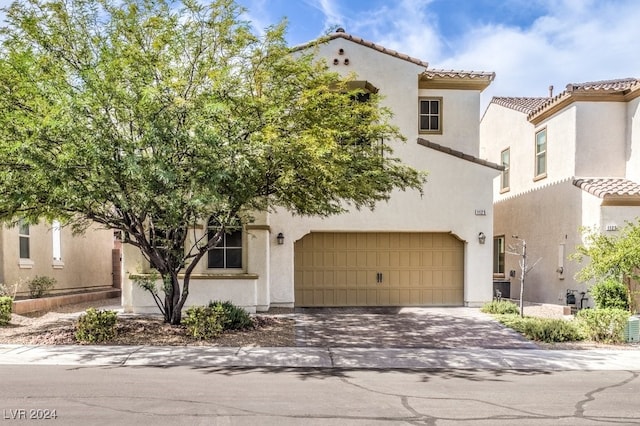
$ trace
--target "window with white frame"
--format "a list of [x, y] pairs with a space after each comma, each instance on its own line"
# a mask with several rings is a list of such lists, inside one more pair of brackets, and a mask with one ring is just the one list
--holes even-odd
[[536, 132], [535, 138], [535, 178], [541, 178], [546, 176], [547, 170], [547, 135], [546, 128]]
[[505, 275], [505, 239], [504, 235], [494, 237], [493, 246], [494, 255], [493, 258], [493, 271], [494, 275]]
[[501, 180], [500, 191], [504, 192], [508, 191], [510, 187], [510, 149], [508, 148], [501, 152], [501, 164], [504, 168], [501, 174]]
[[421, 133], [442, 134], [442, 97], [421, 97], [419, 100], [419, 132]]
[[[242, 225], [232, 227], [228, 227], [217, 245], [209, 250], [208, 255], [208, 268], [215, 269], [237, 269], [242, 268], [242, 258], [243, 240]], [[218, 221], [212, 217], [209, 221], [207, 230], [208, 234], [208, 240], [215, 238], [220, 226]]]
[[64, 264], [62, 260], [61, 223], [57, 220], [53, 220], [51, 229], [52, 235], [52, 246], [53, 268], [62, 268]]

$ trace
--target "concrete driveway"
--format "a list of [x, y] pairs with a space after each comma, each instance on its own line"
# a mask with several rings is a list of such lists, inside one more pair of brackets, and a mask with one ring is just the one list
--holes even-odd
[[501, 349], [538, 349], [537, 345], [524, 338], [519, 334], [503, 326], [489, 315], [482, 313], [479, 309], [462, 307], [450, 308], [295, 308], [296, 328], [296, 347], [379, 348], [469, 349], [476, 348]]

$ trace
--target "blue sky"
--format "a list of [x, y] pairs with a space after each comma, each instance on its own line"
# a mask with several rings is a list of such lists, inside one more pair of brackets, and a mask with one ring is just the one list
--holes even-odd
[[[349, 33], [426, 61], [434, 68], [496, 72], [496, 81], [483, 93], [482, 109], [493, 96], [547, 96], [549, 84], [555, 87], [554, 93], [559, 93], [570, 83], [640, 76], [640, 1], [636, 0], [266, 0], [236, 0], [247, 9], [246, 17], [258, 32], [286, 17], [289, 24], [287, 38], [290, 45], [298, 45], [316, 38], [335, 26], [341, 26]], [[0, 0], [0, 7], [8, 5], [11, 0]]]
[[483, 94], [483, 109], [493, 96], [547, 96], [549, 86], [553, 84], [555, 95], [563, 90], [567, 84], [598, 80], [632, 77], [640, 77], [640, 0], [342, 0], [239, 0], [247, 10], [246, 18], [259, 30], [286, 17], [289, 23], [288, 42], [295, 45], [314, 39], [337, 25], [343, 27], [349, 33], [426, 61], [434, 68], [496, 72], [496, 80]]

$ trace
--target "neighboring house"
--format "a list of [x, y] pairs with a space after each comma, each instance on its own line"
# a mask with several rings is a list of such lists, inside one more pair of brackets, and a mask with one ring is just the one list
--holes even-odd
[[[328, 218], [294, 216], [286, 211], [257, 214], [255, 220], [227, 237], [202, 263], [192, 278], [188, 305], [201, 305], [213, 300], [230, 300], [252, 312], [279, 306], [478, 306], [492, 298], [491, 260], [492, 210], [492, 181], [500, 172], [500, 166], [478, 159], [480, 94], [493, 80], [494, 73], [434, 70], [427, 63], [385, 48], [339, 30], [317, 47], [319, 57], [324, 58], [332, 70], [345, 74], [355, 71], [361, 85], [384, 96], [384, 105], [393, 110], [395, 123], [409, 141], [405, 144], [390, 140], [396, 155], [412, 167], [430, 172], [422, 198], [417, 191], [394, 192], [388, 202], [378, 204], [375, 211], [356, 211]], [[124, 246], [123, 302], [125, 310], [139, 312], [158, 310], [151, 297], [131, 281], [128, 274], [145, 271], [148, 267], [134, 247]], [[488, 236], [487, 244], [480, 237]]]
[[[526, 240], [529, 266], [539, 261], [526, 276], [524, 297], [527, 301], [565, 304], [568, 290], [575, 290], [577, 307], [581, 302], [581, 292], [587, 292], [588, 284], [575, 281], [574, 275], [584, 266], [567, 258], [583, 243], [581, 227], [591, 227], [605, 233], [611, 233], [640, 216], [640, 80], [632, 78], [567, 85], [565, 91], [553, 97], [529, 98], [495, 97], [488, 106], [481, 121], [480, 136], [482, 157], [503, 164], [505, 169], [494, 182], [494, 278], [498, 281], [511, 281], [510, 297], [519, 297], [519, 283], [521, 275], [518, 256], [509, 254], [509, 247], [518, 243], [514, 235]], [[594, 306], [591, 298], [582, 301], [583, 306]]]
[[14, 285], [19, 283], [17, 296], [29, 296], [28, 281], [38, 276], [46, 276], [56, 279], [56, 285], [51, 294], [67, 293], [110, 288], [113, 284], [112, 250], [114, 246], [113, 231], [91, 228], [83, 235], [74, 236], [71, 229], [60, 226], [60, 222], [42, 223], [34, 225], [20, 222], [14, 226], [0, 226], [0, 280], [10, 292], [14, 290]]

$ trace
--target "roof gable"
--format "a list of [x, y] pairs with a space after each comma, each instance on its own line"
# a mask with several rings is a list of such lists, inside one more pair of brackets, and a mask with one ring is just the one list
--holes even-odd
[[377, 51], [384, 54], [400, 59], [425, 68], [424, 72], [420, 74], [419, 80], [420, 88], [432, 88], [484, 90], [495, 78], [495, 73], [491, 72], [454, 70], [428, 69], [428, 62], [410, 56], [382, 46], [359, 37], [346, 33], [344, 29], [339, 28], [334, 32], [318, 39], [292, 48], [292, 51], [299, 51], [316, 45], [320, 43], [326, 42], [337, 39], [344, 39]]
[[424, 61], [382, 46], [359, 37], [346, 33], [343, 28], [339, 28], [334, 32], [318, 39], [292, 48], [293, 51], [302, 50], [313, 46], [320, 43], [326, 42], [340, 38], [350, 41], [402, 60], [427, 68], [428, 66], [428, 62]]

